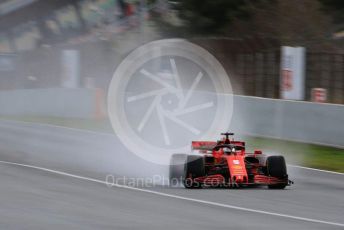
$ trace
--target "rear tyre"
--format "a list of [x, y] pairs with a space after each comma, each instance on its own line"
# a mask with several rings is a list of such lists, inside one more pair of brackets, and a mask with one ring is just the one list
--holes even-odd
[[189, 155], [191, 156], [187, 156], [187, 158], [184, 169], [184, 177], [183, 184], [184, 182], [184, 187], [189, 189], [194, 188], [201, 188], [202, 184], [193, 180], [196, 178], [205, 176], [205, 172], [204, 161], [203, 157], [199, 156], [195, 156]]
[[283, 156], [269, 156], [267, 159], [266, 163], [267, 175], [272, 177], [276, 177], [276, 178], [285, 180], [287, 182], [272, 185], [268, 185], [268, 188], [271, 189], [284, 189], [287, 185], [288, 177], [287, 173], [287, 169], [285, 160]]
[[184, 166], [187, 159], [187, 155], [185, 154], [173, 154], [171, 157], [170, 161], [169, 174], [170, 184], [173, 185], [179, 184], [179, 183], [183, 181], [184, 171]]

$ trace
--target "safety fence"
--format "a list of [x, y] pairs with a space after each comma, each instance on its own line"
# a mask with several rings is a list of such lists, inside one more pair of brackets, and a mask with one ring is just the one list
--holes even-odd
[[[106, 91], [113, 74], [114, 70], [126, 54], [116, 46], [109, 42], [99, 42], [95, 43], [72, 46], [31, 51], [18, 54], [14, 61], [13, 65], [14, 71], [0, 72], [0, 90], [36, 88], [53, 88], [60, 87], [63, 70], [61, 62], [61, 49], [78, 49], [80, 52], [80, 69], [81, 73], [80, 86], [83, 87], [91, 78], [93, 83], [94, 87], [102, 88]], [[227, 40], [223, 41], [213, 40], [190, 40], [202, 46], [215, 56], [222, 64], [230, 76], [235, 94], [272, 98], [280, 98], [280, 44], [275, 43], [269, 46], [253, 47], [246, 48], [249, 42], [245, 41]], [[344, 104], [344, 53], [337, 53], [315, 52], [307, 48], [306, 57], [305, 101], [311, 101], [311, 88], [323, 88], [327, 90], [327, 102], [331, 103]], [[130, 47], [127, 52], [134, 47]]]
[[[244, 39], [196, 39], [192, 41], [204, 47], [217, 57], [223, 65], [230, 76], [233, 85], [234, 91], [237, 94], [270, 98], [280, 98], [280, 78], [281, 46], [284, 45], [274, 40]], [[306, 46], [305, 92], [305, 100], [310, 102], [312, 88], [323, 88], [327, 90], [327, 102], [332, 103], [344, 104], [344, 53], [333, 49], [328, 52], [320, 52], [312, 48]]]

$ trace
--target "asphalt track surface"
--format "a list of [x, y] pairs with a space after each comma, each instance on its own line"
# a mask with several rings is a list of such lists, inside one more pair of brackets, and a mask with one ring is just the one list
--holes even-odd
[[[187, 190], [181, 187], [170, 187], [158, 186], [135, 189], [121, 186], [107, 187], [104, 181], [107, 174], [127, 174], [134, 171], [136, 175], [154, 175], [158, 173], [166, 173], [162, 167], [152, 165], [127, 154], [124, 149], [112, 135], [101, 134], [57, 127], [28, 124], [15, 124], [11, 122], [0, 122], [0, 229], [28, 230], [35, 229], [182, 229], [288, 229], [344, 229], [344, 175], [293, 167], [289, 167], [290, 178], [296, 183], [285, 190], [269, 190], [264, 188], [244, 189], [215, 189]], [[130, 166], [122, 164], [123, 160], [137, 163]], [[27, 165], [10, 164], [5, 162], [15, 162]], [[30, 166], [39, 166], [45, 168], [34, 168]]]
[[187, 190], [179, 187], [169, 188], [158, 186], [151, 188], [146, 188], [108, 187], [99, 180], [71, 175], [39, 168], [32, 168], [24, 165], [16, 165], [0, 162], [0, 229], [157, 229], [302, 229], [344, 229], [343, 215], [344, 211], [344, 175], [329, 173], [297, 168], [290, 168], [290, 173], [295, 181], [295, 185], [285, 190], [268, 190], [263, 188], [247, 189], [213, 189]]

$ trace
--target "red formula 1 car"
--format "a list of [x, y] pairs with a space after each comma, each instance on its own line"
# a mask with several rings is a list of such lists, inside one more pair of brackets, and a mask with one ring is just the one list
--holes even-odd
[[245, 153], [245, 142], [230, 140], [229, 136], [235, 135], [232, 133], [222, 133], [225, 137], [217, 142], [205, 141], [196, 141], [192, 142], [192, 155], [180, 154], [176, 154], [172, 155], [170, 167], [170, 180], [181, 180], [186, 188], [200, 188], [204, 186], [248, 187], [254, 185], [264, 185], [271, 189], [282, 189], [293, 183], [288, 178], [286, 163], [283, 156], [268, 156], [257, 150], [253, 153]]

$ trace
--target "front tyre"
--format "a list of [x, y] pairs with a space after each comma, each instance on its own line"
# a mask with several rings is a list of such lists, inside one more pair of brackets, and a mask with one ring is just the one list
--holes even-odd
[[281, 180], [285, 180], [286, 182], [276, 184], [268, 185], [268, 188], [271, 189], [284, 189], [288, 184], [288, 177], [286, 164], [285, 160], [283, 156], [269, 156], [266, 161], [267, 173], [267, 175], [273, 177], [277, 178]]

